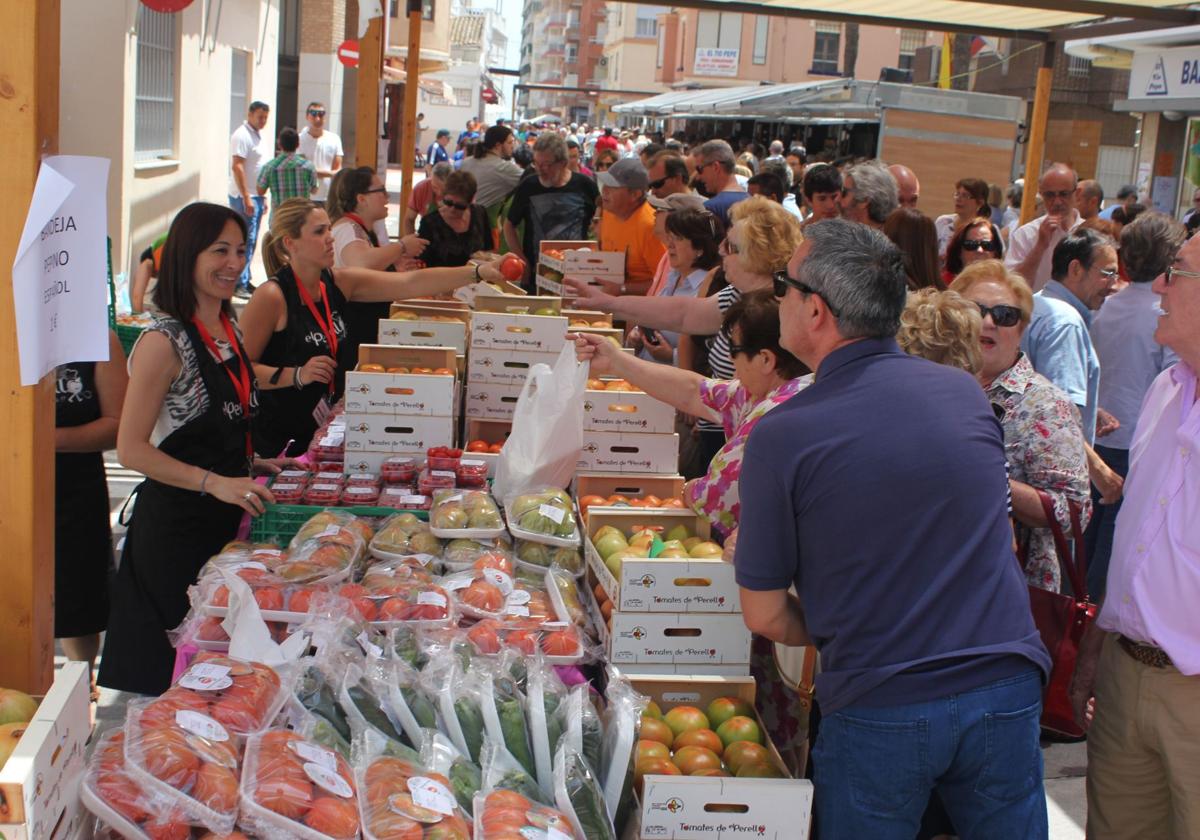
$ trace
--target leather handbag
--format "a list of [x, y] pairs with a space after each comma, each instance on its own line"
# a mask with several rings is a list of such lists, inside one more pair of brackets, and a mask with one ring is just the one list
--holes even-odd
[[1055, 516], [1053, 500], [1046, 492], [1037, 491], [1053, 537], [1064, 584], [1070, 583], [1070, 594], [1055, 592], [1029, 586], [1031, 609], [1035, 624], [1052, 660], [1051, 672], [1044, 690], [1041, 723], [1043, 729], [1068, 738], [1078, 739], [1084, 737], [1084, 731], [1076, 721], [1069, 693], [1080, 645], [1086, 629], [1096, 619], [1097, 607], [1090, 599], [1087, 589], [1086, 556], [1079, 504], [1069, 499], [1069, 512], [1072, 535], [1070, 544]]

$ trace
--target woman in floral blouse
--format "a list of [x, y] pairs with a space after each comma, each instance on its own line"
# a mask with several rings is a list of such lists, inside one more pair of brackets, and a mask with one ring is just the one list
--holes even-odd
[[1091, 511], [1090, 488], [1080, 417], [1065, 393], [1036, 372], [1019, 348], [1022, 333], [1030, 321], [1033, 305], [1031, 289], [1020, 276], [1006, 269], [999, 260], [989, 260], [968, 265], [954, 282], [952, 289], [977, 304], [983, 316], [980, 342], [983, 364], [979, 378], [993, 404], [1001, 408], [1018, 545], [1025, 560], [1028, 584], [1052, 591], [1061, 591], [1061, 575], [1053, 538], [1036, 490], [1046, 492], [1053, 500], [1056, 519], [1066, 534], [1070, 534], [1068, 499], [1076, 502], [1082, 510], [1082, 525], [1086, 526]]

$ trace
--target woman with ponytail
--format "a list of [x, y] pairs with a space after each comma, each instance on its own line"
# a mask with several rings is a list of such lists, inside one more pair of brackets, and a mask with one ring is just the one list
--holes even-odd
[[256, 447], [263, 453], [296, 455], [306, 450], [318, 425], [342, 393], [345, 373], [357, 363], [355, 346], [344, 317], [347, 302], [383, 302], [444, 294], [478, 280], [497, 281], [502, 277], [494, 261], [461, 267], [388, 272], [358, 267], [335, 268], [334, 240], [328, 214], [310, 200], [300, 198], [287, 200], [274, 209], [269, 230], [262, 238], [262, 253], [269, 280], [258, 287], [240, 317], [245, 346], [253, 363], [261, 395], [259, 412], [254, 425]]

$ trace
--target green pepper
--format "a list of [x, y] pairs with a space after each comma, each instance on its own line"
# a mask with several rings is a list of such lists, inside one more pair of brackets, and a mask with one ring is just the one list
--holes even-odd
[[482, 786], [482, 775], [480, 769], [474, 764], [462, 757], [457, 757], [451, 765], [448, 775], [454, 795], [459, 804], [469, 816], [473, 814], [473, 798]]
[[566, 788], [569, 800], [585, 836], [590, 840], [616, 840], [615, 830], [609, 818], [601, 789], [592, 772], [580, 755], [572, 750], [566, 750]]
[[400, 692], [411, 713], [421, 728], [436, 728], [437, 724], [436, 712], [430, 700], [421, 692], [410, 686], [400, 686]]
[[471, 761], [478, 762], [484, 736], [484, 725], [481, 711], [476, 702], [467, 698], [460, 698], [454, 701], [454, 708]]
[[388, 738], [397, 741], [405, 741], [404, 736], [392, 723], [373, 694], [365, 677], [354, 686], [348, 689], [348, 695], [358, 711], [371, 726]]

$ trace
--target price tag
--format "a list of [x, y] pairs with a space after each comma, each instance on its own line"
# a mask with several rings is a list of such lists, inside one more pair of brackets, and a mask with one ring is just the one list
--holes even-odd
[[365, 653], [371, 656], [378, 657], [382, 656], [383, 652], [382, 648], [370, 641], [365, 630], [355, 637]]
[[525, 605], [513, 604], [507, 604], [503, 610], [503, 614], [511, 616], [524, 617], [528, 617], [530, 613], [529, 607]]
[[344, 479], [341, 473], [329, 471], [324, 471], [317, 474], [315, 478], [318, 481], [332, 482], [339, 483]]
[[554, 506], [543, 504], [539, 506], [539, 513], [555, 522], [557, 524], [561, 524], [566, 516], [566, 511], [561, 508]]
[[436, 780], [421, 776], [415, 776], [408, 779], [407, 784], [416, 805], [448, 816], [454, 813], [456, 802], [452, 794], [446, 786]]
[[339, 797], [347, 799], [353, 797], [354, 793], [349, 783], [335, 771], [311, 762], [307, 762], [302, 766], [305, 772], [311, 780], [319, 786]]
[[229, 733], [219, 722], [208, 716], [192, 710], [178, 709], [175, 716], [176, 723], [182, 728], [193, 734], [209, 740], [223, 742], [229, 740]]
[[[336, 525], [330, 525], [313, 537], [318, 539], [326, 537], [338, 535], [342, 529]], [[340, 489], [335, 485], [323, 485], [314, 485], [311, 489], [334, 492]]]
[[455, 493], [455, 494], [441, 498], [438, 503], [441, 504], [445, 504], [454, 502], [459, 501], [463, 499], [463, 493]]
[[439, 470], [432, 470], [429, 475], [443, 478], [456, 479], [457, 477], [455, 471]]
[[421, 495], [409, 495], [407, 496], [402, 496], [399, 500], [400, 504], [410, 505], [414, 507], [420, 507], [426, 505], [428, 502], [428, 497]]
[[376, 483], [378, 480], [374, 474], [370, 473], [356, 473], [350, 475], [348, 481], [354, 481]]
[[291, 741], [288, 746], [299, 756], [309, 762], [332, 771], [336, 771], [337, 765], [336, 756], [332, 751], [305, 741]]
[[432, 605], [440, 607], [447, 607], [447, 600], [441, 593], [433, 591], [423, 591], [418, 594], [417, 601], [418, 605]]
[[502, 595], [506, 597], [513, 591], [513, 583], [511, 577], [505, 573], [499, 570], [490, 568], [482, 570], [482, 576], [490, 583], [495, 586], [500, 590]]
[[186, 674], [180, 679], [179, 684], [183, 688], [200, 691], [216, 691], [225, 689], [233, 685], [233, 680], [228, 676], [231, 670], [228, 666], [201, 663], [192, 666]]
[[507, 596], [506, 603], [512, 605], [528, 604], [531, 599], [531, 595], [530, 591], [517, 589], [512, 592]]
[[460, 465], [466, 467], [481, 467], [485, 466], [485, 462], [483, 461], [471, 459], [464, 459], [460, 461]]
[[[254, 561], [243, 561], [232, 564], [228, 567], [229, 571], [235, 572], [247, 569], [262, 571], [267, 571], [267, 566], [262, 563]], [[275, 551], [277, 556], [279, 551]], [[265, 552], [259, 551], [260, 554]]]
[[471, 583], [470, 579], [466, 577], [447, 580], [442, 581], [442, 587], [449, 591], [454, 591], [468, 587]]

